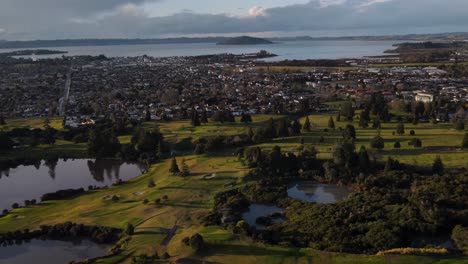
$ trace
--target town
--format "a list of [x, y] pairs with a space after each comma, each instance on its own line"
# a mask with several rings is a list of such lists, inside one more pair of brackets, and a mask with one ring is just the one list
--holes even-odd
[[438, 122], [448, 122], [456, 118], [466, 119], [468, 114], [463, 107], [468, 101], [468, 77], [455, 77], [442, 67], [426, 66], [397, 66], [371, 67], [376, 59], [348, 60], [349, 67], [328, 68], [322, 67], [305, 67], [301, 69], [275, 66], [244, 56], [225, 55], [210, 56], [155, 58], [146, 56], [113, 58], [82, 56], [34, 61], [24, 59], [5, 62], [0, 71], [0, 103], [2, 107], [0, 113], [4, 118], [22, 118], [64, 116], [64, 125], [73, 128], [106, 118], [117, 119], [123, 118], [139, 122], [145, 120], [179, 120], [188, 119], [193, 111], [212, 117], [218, 113], [229, 111], [233, 116], [263, 114], [300, 114], [340, 110], [324, 103], [351, 100], [355, 109], [362, 109], [364, 101], [375, 95], [381, 95], [390, 106], [389, 111], [413, 113], [417, 103], [423, 103], [430, 111], [430, 115], [421, 116], [419, 122], [429, 122], [432, 118]]

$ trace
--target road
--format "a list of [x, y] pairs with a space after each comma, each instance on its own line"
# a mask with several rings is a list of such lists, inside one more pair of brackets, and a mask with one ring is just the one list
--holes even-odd
[[59, 101], [59, 115], [61, 116], [65, 116], [66, 114], [66, 105], [68, 101], [69, 96], [71, 87], [71, 73], [70, 71], [67, 75], [66, 83], [64, 89], [64, 95]]

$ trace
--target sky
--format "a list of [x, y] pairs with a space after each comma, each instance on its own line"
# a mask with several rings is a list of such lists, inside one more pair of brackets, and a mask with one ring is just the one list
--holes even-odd
[[64, 39], [85, 38], [148, 38], [249, 35], [263, 37], [286, 36], [315, 36], [385, 35], [398, 34], [457, 32], [468, 31], [468, 0], [233, 0], [70, 0], [0, 0], [0, 40]]

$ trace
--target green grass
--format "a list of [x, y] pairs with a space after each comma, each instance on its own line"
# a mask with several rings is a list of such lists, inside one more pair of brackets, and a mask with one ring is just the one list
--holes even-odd
[[291, 72], [306, 71], [306, 72], [318, 70], [323, 70], [339, 72], [342, 71], [349, 71], [358, 70], [361, 68], [357, 67], [322, 67], [302, 66], [259, 66], [255, 69], [260, 70], [274, 72]]
[[[122, 228], [127, 222], [136, 225], [135, 234], [120, 254], [114, 257], [101, 259], [97, 263], [131, 263], [131, 256], [142, 254], [152, 255], [156, 252], [160, 255], [167, 251], [172, 257], [171, 261], [183, 258], [194, 258], [217, 263], [359, 263], [413, 263], [417, 264], [430, 263], [467, 263], [466, 259], [407, 256], [373, 256], [330, 253], [306, 249], [280, 248], [252, 242], [249, 238], [237, 235], [216, 226], [203, 227], [199, 218], [213, 207], [213, 196], [218, 192], [225, 190], [224, 185], [230, 182], [240, 183], [242, 178], [248, 171], [232, 154], [232, 149], [219, 153], [213, 153], [197, 156], [185, 156], [186, 162], [190, 169], [192, 176], [186, 178], [169, 175], [170, 160], [166, 160], [151, 167], [147, 173], [136, 178], [123, 185], [101, 190], [89, 192], [79, 197], [62, 201], [50, 201], [37, 205], [13, 210], [10, 214], [0, 219], [0, 233], [24, 228], [35, 229], [44, 224], [48, 225], [70, 221], [86, 224], [95, 224]], [[421, 165], [431, 165], [435, 155], [440, 155], [448, 168], [466, 166], [468, 151], [430, 152], [406, 146], [410, 136], [393, 136], [397, 123], [384, 124], [381, 133], [387, 142], [384, 151], [372, 153], [382, 160], [390, 155], [404, 162], [416, 162]], [[188, 139], [193, 140], [202, 137], [217, 135], [232, 135], [245, 132], [248, 127], [257, 127], [273, 116], [254, 116], [254, 124], [224, 124], [212, 123], [194, 128], [186, 121], [163, 123], [157, 123], [167, 140], [175, 143]], [[310, 119], [314, 127], [313, 131], [296, 137], [280, 138], [268, 143], [260, 144], [263, 148], [271, 148], [278, 144], [284, 151], [295, 151], [299, 144], [301, 136], [308, 143], [316, 145], [321, 152], [319, 158], [331, 158], [329, 150], [342, 135], [338, 130], [324, 132], [330, 116], [324, 115], [311, 115]], [[413, 128], [416, 132], [416, 137], [422, 138], [423, 146], [459, 146], [465, 132], [452, 130], [450, 125], [421, 124], [416, 126], [405, 124], [407, 133]], [[26, 151], [39, 155], [47, 151], [55, 151], [61, 154], [72, 152], [81, 153], [85, 151], [87, 145], [58, 141], [55, 146], [40, 146]], [[194, 255], [191, 249], [182, 245], [181, 240], [196, 233], [201, 233], [209, 245], [208, 250], [199, 255]], [[376, 135], [376, 129], [358, 129], [357, 122], [353, 122], [357, 130], [357, 146], [364, 145], [368, 147], [370, 139]], [[164, 230], [176, 225], [179, 227], [176, 234], [166, 247], [160, 244], [166, 236]], [[402, 150], [392, 150], [394, 140], [402, 140]], [[120, 195], [120, 200], [115, 202], [102, 199], [110, 195]], [[165, 195], [169, 197], [168, 201], [163, 200], [160, 206], [153, 202]], [[120, 137], [121, 143], [127, 143], [131, 140], [129, 135]], [[156, 187], [148, 189], [147, 184], [151, 178], [155, 181]], [[337, 127], [345, 127], [347, 122], [335, 122]], [[143, 124], [148, 128], [154, 127], [155, 122]], [[204, 179], [204, 175], [217, 175], [211, 179]], [[320, 136], [325, 136], [325, 143], [319, 143]], [[141, 202], [146, 198], [151, 202], [145, 205]]]
[[[0, 130], [3, 130], [2, 129], [7, 131], [11, 130], [15, 128], [24, 128], [26, 127], [35, 129], [37, 128], [42, 129], [44, 128], [44, 124], [45, 118], [31, 118], [29, 119], [10, 119], [6, 120], [6, 125], [0, 125]], [[59, 117], [54, 117], [49, 119], [50, 120], [50, 124], [49, 125], [53, 128], [59, 130], [63, 130], [63, 128], [62, 124], [63, 118]]]
[[[398, 124], [396, 121], [391, 123], [382, 123], [382, 128], [380, 132], [385, 141], [385, 148], [380, 151], [371, 151], [371, 155], [378, 160], [385, 160], [389, 155], [405, 163], [426, 166], [431, 166], [436, 156], [440, 155], [446, 167], [464, 167], [468, 166], [468, 151], [460, 148], [465, 132], [455, 130], [451, 124], [441, 124], [421, 123], [417, 125], [409, 124], [405, 124], [405, 135], [393, 135]], [[339, 129], [340, 127], [344, 129], [349, 122], [337, 122], [334, 115], [336, 129], [323, 132], [328, 126], [328, 121], [331, 115], [311, 115], [310, 120], [314, 128], [312, 132], [306, 133], [298, 137], [276, 139], [274, 142], [263, 145], [269, 146], [277, 144], [289, 150], [293, 150], [299, 146], [300, 138], [304, 137], [306, 143], [314, 144], [320, 151], [319, 158], [327, 159], [331, 157], [330, 149], [343, 137]], [[359, 127], [358, 120], [354, 120], [353, 124], [356, 130], [356, 149], [363, 145], [370, 151], [370, 140], [378, 134], [377, 130], [369, 128], [363, 129]], [[407, 144], [412, 138], [418, 138], [422, 140], [423, 148], [415, 148]], [[444, 149], [434, 151], [424, 149], [427, 147], [456, 147], [456, 150]], [[401, 149], [394, 149], [393, 146], [396, 141], [400, 141], [401, 145]], [[321, 135], [325, 138], [325, 143], [319, 143]], [[409, 136], [410, 129], [415, 131], [415, 136]], [[303, 124], [304, 119], [300, 120]]]

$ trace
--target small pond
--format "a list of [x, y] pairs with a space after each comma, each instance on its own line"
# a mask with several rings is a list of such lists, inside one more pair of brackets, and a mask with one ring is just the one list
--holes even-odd
[[88, 240], [76, 241], [72, 242], [49, 240], [42, 240], [34, 239], [29, 242], [25, 242], [4, 247], [0, 247], [0, 263], [11, 264], [41, 263], [56, 264], [66, 264], [72, 261], [83, 260], [90, 258], [94, 258], [106, 255], [110, 247], [109, 245], [98, 245]]
[[[273, 205], [255, 204], [251, 204], [248, 211], [244, 212], [242, 216], [245, 221], [251, 226], [255, 226], [256, 228], [260, 230], [265, 228], [265, 226], [256, 223], [257, 218], [270, 216], [277, 213], [283, 213], [283, 210], [279, 207]], [[283, 221], [284, 219], [280, 217], [276, 217], [272, 219], [274, 223], [278, 223]]]
[[63, 160], [56, 159], [52, 160], [40, 161], [35, 164], [4, 170], [0, 170], [0, 211], [4, 209], [11, 209], [12, 203], [17, 203], [23, 205], [25, 200], [30, 200], [35, 199], [39, 202], [40, 198], [43, 194], [55, 192], [60, 190], [85, 188], [86, 189], [90, 186], [102, 187], [111, 185], [119, 179], [125, 181], [141, 175], [145, 167], [139, 164], [123, 162], [119, 160], [103, 160], [73, 159]]
[[346, 199], [351, 192], [347, 187], [334, 184], [323, 184], [311, 182], [297, 182], [292, 185], [288, 190], [288, 196], [292, 198], [308, 202], [311, 202], [323, 204], [331, 204]]

